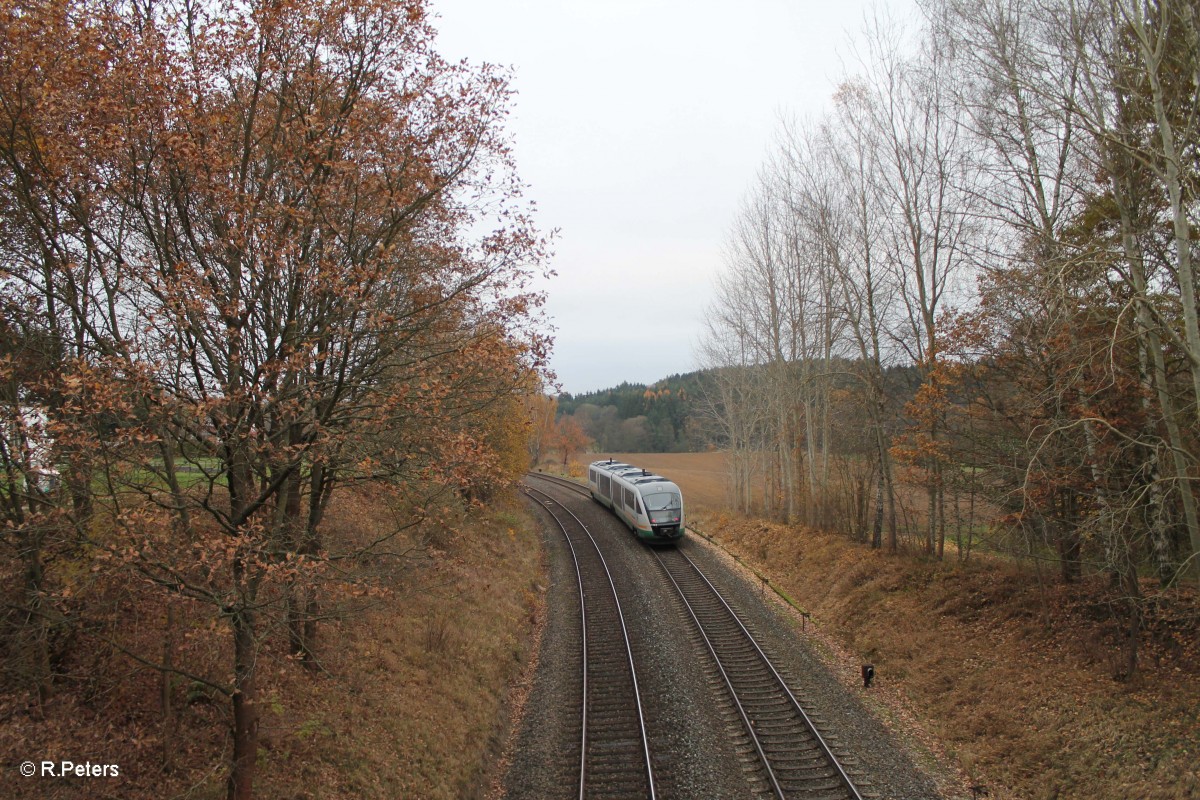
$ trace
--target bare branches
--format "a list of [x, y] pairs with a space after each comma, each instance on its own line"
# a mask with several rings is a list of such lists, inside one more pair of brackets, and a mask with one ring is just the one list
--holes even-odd
[[[774, 431], [742, 446], [778, 461], [759, 478], [768, 494], [777, 490], [771, 468], [786, 476], [784, 453], [804, 451], [811, 461], [824, 406], [795, 379], [821, 359], [847, 355], [858, 382], [829, 385], [848, 419], [866, 412], [878, 485], [875, 530], [879, 532], [885, 507], [894, 520], [896, 483], [918, 481], [925, 487], [924, 546], [940, 557], [949, 518], [962, 528], [958, 492], [985, 497], [997, 508], [997, 524], [1037, 533], [1037, 545], [1057, 548], [1066, 580], [1078, 577], [1084, 547], [1100, 541], [1098, 559], [1128, 584], [1140, 560], [1150, 559], [1166, 583], [1200, 546], [1193, 476], [1199, 452], [1193, 427], [1200, 397], [1194, 353], [1197, 78], [1196, 13], [1187, 3], [1127, 3], [1116, 0], [988, 1], [930, 0], [922, 4], [926, 27], [909, 29], [875, 19], [860, 42], [862, 54], [837, 90], [833, 114], [812, 123], [789, 127], [733, 230], [706, 352], [741, 382], [741, 397], [727, 391], [709, 404], [730, 430], [738, 404], [757, 429]], [[904, 368], [921, 379], [910, 391], [888, 384], [887, 374]], [[774, 400], [772, 374], [789, 375], [785, 401]]]

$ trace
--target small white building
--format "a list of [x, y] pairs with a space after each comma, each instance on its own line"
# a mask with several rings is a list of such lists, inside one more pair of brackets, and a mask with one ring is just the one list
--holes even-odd
[[0, 403], [0, 433], [3, 437], [3, 457], [6, 462], [5, 466], [19, 475], [22, 480], [30, 482], [42, 492], [52, 491], [59, 483], [60, 473], [52, 461], [53, 439], [48, 430], [49, 419], [45, 409], [39, 406], [14, 403]]

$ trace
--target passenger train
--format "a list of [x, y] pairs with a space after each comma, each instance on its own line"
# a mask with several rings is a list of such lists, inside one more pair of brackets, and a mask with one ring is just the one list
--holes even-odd
[[588, 473], [589, 490], [593, 499], [610, 509], [643, 541], [658, 543], [677, 542], [682, 538], [685, 527], [682, 494], [677, 485], [665, 478], [628, 464], [609, 459], [590, 463]]

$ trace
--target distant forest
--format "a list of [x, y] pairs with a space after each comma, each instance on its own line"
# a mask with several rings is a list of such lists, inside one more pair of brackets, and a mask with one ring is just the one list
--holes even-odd
[[[557, 419], [572, 418], [587, 436], [595, 452], [697, 452], [712, 448], [728, 448], [726, 427], [718, 423], [726, 415], [715, 380], [720, 370], [708, 369], [669, 376], [652, 384], [622, 382], [618, 386], [581, 394], [561, 393], [557, 398]], [[887, 371], [888, 394], [894, 408], [901, 408], [911, 399], [920, 383], [919, 373], [913, 367], [895, 367]], [[827, 367], [832, 385], [848, 388], [854, 383], [854, 365], [847, 362]], [[854, 451], [854, 447], [848, 442], [843, 452]], [[805, 370], [805, 365], [795, 364], [796, 371]]]
[[592, 441], [596, 452], [684, 452], [704, 449], [707, 445], [700, 422], [706, 375], [703, 371], [674, 375], [650, 385], [624, 382], [615, 387], [577, 395], [563, 393], [558, 396], [558, 417], [572, 417]]

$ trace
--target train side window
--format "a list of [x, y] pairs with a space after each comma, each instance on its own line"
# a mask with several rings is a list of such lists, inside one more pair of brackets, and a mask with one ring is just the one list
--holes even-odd
[[642, 505], [639, 498], [635, 498], [636, 510], [639, 515], [643, 514]]

